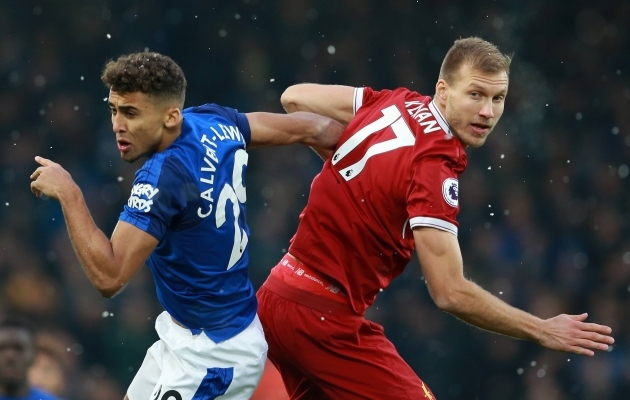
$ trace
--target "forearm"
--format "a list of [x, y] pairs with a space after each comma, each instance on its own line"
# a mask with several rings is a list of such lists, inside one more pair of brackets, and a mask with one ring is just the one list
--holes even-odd
[[344, 129], [343, 125], [329, 118], [307, 112], [297, 112], [290, 115], [260, 112], [246, 113], [251, 131], [251, 138], [248, 148], [254, 148], [270, 146], [290, 145], [296, 143], [323, 149], [333, 149], [339, 140]]
[[539, 341], [542, 334], [542, 320], [522, 310], [511, 306], [469, 280], [463, 280], [449, 296], [450, 300], [441, 308], [462, 320], [483, 329], [506, 335], [515, 338], [528, 340]]
[[104, 295], [108, 297], [116, 293], [122, 286], [122, 282], [118, 281], [120, 269], [116, 267], [112, 245], [104, 233], [97, 227], [90, 214], [79, 187], [75, 186], [72, 190], [66, 191], [59, 199], [66, 223], [70, 239], [76, 254], [86, 274], [93, 285]]
[[345, 126], [335, 120], [328, 118], [323, 118], [311, 113], [300, 113], [304, 118], [309, 121], [309, 125], [311, 129], [306, 131], [303, 136], [300, 137], [300, 143], [304, 145], [319, 149], [327, 149], [332, 150], [338, 142], [345, 128]]

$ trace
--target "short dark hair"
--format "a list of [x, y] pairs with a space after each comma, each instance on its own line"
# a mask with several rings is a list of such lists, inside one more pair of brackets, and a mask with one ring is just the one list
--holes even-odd
[[8, 315], [0, 321], [0, 330], [5, 329], [18, 329], [26, 331], [28, 333], [32, 340], [34, 340], [35, 334], [35, 330], [31, 322], [24, 317], [17, 315]]
[[467, 65], [473, 69], [486, 73], [496, 73], [505, 71], [509, 78], [509, 69], [513, 55], [503, 53], [493, 44], [478, 37], [470, 37], [456, 40], [445, 56], [440, 71], [439, 77], [452, 85], [456, 80], [456, 76], [462, 66]]
[[111, 60], [106, 63], [101, 78], [107, 88], [122, 94], [137, 92], [141, 92], [149, 96], [161, 99], [173, 99], [178, 101], [183, 108], [187, 83], [183, 72], [179, 65], [169, 57], [155, 52], [140, 52], [120, 56], [116, 61]]

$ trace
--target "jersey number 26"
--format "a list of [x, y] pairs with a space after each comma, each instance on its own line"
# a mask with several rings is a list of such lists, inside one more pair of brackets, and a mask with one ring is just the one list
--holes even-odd
[[242, 149], [238, 149], [234, 155], [234, 167], [232, 177], [232, 185], [226, 183], [221, 190], [217, 203], [216, 216], [216, 227], [219, 228], [226, 222], [226, 204], [228, 200], [232, 203], [232, 208], [234, 216], [234, 226], [235, 230], [234, 237], [234, 242], [227, 268], [228, 270], [236, 264], [243, 255], [248, 242], [248, 237], [246, 231], [240, 227], [239, 223], [240, 211], [240, 204], [246, 204], [246, 190], [243, 184], [243, 173], [248, 161], [248, 155], [246, 151]]

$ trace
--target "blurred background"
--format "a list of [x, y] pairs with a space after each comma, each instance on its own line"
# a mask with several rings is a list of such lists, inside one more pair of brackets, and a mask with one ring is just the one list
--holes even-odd
[[[67, 168], [81, 187], [96, 223], [109, 236], [128, 197], [137, 165], [128, 165], [120, 160], [99, 75], [107, 59], [146, 49], [167, 54], [181, 65], [189, 82], [187, 106], [213, 102], [247, 111], [283, 111], [278, 98], [287, 85], [302, 82], [335, 83], [379, 89], [403, 86], [432, 95], [442, 59], [455, 38], [478, 35], [515, 54], [504, 117], [483, 148], [469, 150], [469, 168], [460, 178], [460, 239], [467, 275], [503, 300], [545, 319], [560, 313], [589, 313], [589, 320], [611, 326], [617, 342], [610, 351], [591, 358], [548, 351], [532, 343], [516, 341], [474, 328], [442, 312], [431, 302], [417, 261], [379, 297], [367, 316], [382, 325], [405, 359], [441, 399], [501, 400], [630, 399], [630, 0], [475, 1], [249, 0], [230, 1], [4, 0], [0, 4], [0, 314], [17, 311], [37, 321], [42, 349], [34, 377], [66, 399], [120, 400], [156, 335], [152, 326], [160, 310], [148, 268], [138, 273], [124, 293], [112, 300], [102, 299], [83, 273], [70, 244], [58, 202], [36, 199], [29, 191], [29, 175], [36, 167], [35, 154], [50, 158]], [[247, 179], [252, 281], [258, 288], [286, 250], [309, 194], [310, 181], [323, 165], [311, 150], [298, 146], [251, 151]]]

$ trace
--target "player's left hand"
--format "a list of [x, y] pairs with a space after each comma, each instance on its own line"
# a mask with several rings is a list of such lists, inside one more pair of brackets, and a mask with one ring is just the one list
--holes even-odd
[[591, 356], [595, 355], [593, 350], [606, 351], [614, 343], [614, 339], [610, 336], [612, 329], [608, 326], [584, 322], [588, 315], [585, 313], [580, 315], [570, 315], [562, 314], [552, 318], [543, 321], [543, 334], [539, 339], [540, 344], [548, 348], [556, 350]]
[[67, 171], [58, 164], [42, 157], [37, 156], [34, 161], [42, 165], [36, 169], [30, 177], [32, 179], [31, 186], [31, 191], [38, 197], [45, 195], [58, 200], [59, 196], [76, 188], [76, 185], [71, 176]]

